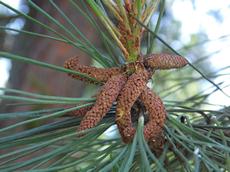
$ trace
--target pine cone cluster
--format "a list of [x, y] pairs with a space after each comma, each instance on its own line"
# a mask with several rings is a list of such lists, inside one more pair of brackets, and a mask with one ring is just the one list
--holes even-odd
[[[92, 67], [79, 64], [78, 59], [76, 58], [71, 58], [65, 62], [65, 68], [77, 71], [96, 79], [99, 82], [93, 82], [94, 84], [103, 83], [104, 84], [100, 92], [97, 96], [94, 106], [73, 111], [73, 116], [84, 116], [81, 122], [78, 130], [81, 131], [91, 128], [97, 125], [99, 121], [103, 118], [110, 109], [114, 101], [117, 101], [116, 112], [116, 123], [123, 141], [126, 143], [130, 143], [135, 135], [136, 130], [132, 120], [131, 108], [132, 108], [138, 100], [145, 106], [145, 114], [147, 112], [148, 120], [144, 127], [144, 137], [151, 147], [156, 151], [163, 147], [164, 141], [163, 128], [166, 117], [166, 111], [164, 105], [159, 96], [158, 96], [151, 90], [147, 86], [148, 81], [151, 77], [155, 70], [162, 69], [180, 68], [184, 66], [188, 63], [186, 59], [180, 56], [167, 54], [155, 54], [145, 57], [140, 57], [137, 61], [125, 65], [121, 67], [101, 68]], [[69, 74], [72, 78], [77, 79], [91, 83], [92, 81], [76, 74]]]

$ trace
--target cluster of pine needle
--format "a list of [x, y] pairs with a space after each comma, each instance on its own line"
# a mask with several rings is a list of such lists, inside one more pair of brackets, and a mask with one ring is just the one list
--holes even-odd
[[[206, 80], [211, 83], [214, 90], [222, 91], [219, 85], [213, 82], [164, 41], [157, 33], [165, 4], [165, 0], [90, 0], [68, 1], [69, 5], [84, 16], [101, 37], [108, 54], [103, 53], [92, 44], [72, 22], [70, 18], [54, 0], [47, 1], [63, 18], [72, 30], [67, 29], [59, 20], [53, 17], [46, 11], [37, 5], [35, 1], [28, 0], [29, 6], [45, 16], [51, 23], [57, 25], [62, 32], [58, 31], [23, 12], [19, 11], [0, 1], [0, 4], [27, 20], [48, 31], [50, 35], [0, 26], [3, 31], [9, 30], [30, 36], [34, 36], [62, 42], [79, 49], [100, 64], [103, 68], [81, 65], [76, 58], [71, 58], [65, 62], [65, 66], [61, 67], [27, 57], [6, 52], [0, 51], [0, 56], [13, 60], [65, 73], [74, 78], [85, 82], [102, 86], [96, 96], [91, 98], [79, 98], [45, 95], [8, 88], [0, 88], [5, 93], [0, 96], [5, 102], [9, 100], [34, 105], [60, 105], [60, 108], [45, 108], [36, 110], [12, 112], [4, 112], [0, 114], [0, 120], [15, 120], [15, 123], [0, 129], [0, 171], [67, 171], [197, 171], [230, 171], [229, 109], [225, 108], [215, 111], [204, 108], [208, 95], [202, 92], [188, 94], [184, 100], [166, 101], [162, 95], [173, 94], [175, 86], [170, 86], [162, 92], [154, 91], [147, 86], [157, 70], [180, 68], [188, 64], [183, 70], [185, 74], [177, 75], [177, 71], [162, 76], [175, 84], [182, 94], [189, 84], [202, 80]], [[161, 53], [152, 55], [152, 44], [156, 39], [170, 50], [172, 54]], [[157, 23], [155, 29], [149, 28], [149, 22], [154, 12], [158, 11], [160, 6]], [[201, 76], [190, 76], [195, 69]], [[159, 87], [154, 79], [153, 88]], [[31, 128], [25, 127], [29, 125], [35, 126]], [[147, 45], [147, 51], [142, 49]], [[26, 128], [20, 132], [20, 127]], [[161, 95], [162, 100], [155, 92]], [[143, 42], [148, 44], [142, 45]]]

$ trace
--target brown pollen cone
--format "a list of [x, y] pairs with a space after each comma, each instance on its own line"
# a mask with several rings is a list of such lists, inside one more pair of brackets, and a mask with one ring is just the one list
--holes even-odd
[[160, 133], [154, 137], [149, 140], [148, 144], [150, 148], [156, 155], [158, 157], [161, 155], [164, 148], [164, 146], [166, 142], [166, 140], [163, 134], [163, 133], [164, 132]]
[[166, 69], [179, 68], [183, 67], [188, 64], [188, 62], [184, 57], [176, 55], [167, 54], [161, 53], [163, 54], [152, 54], [148, 56], [145, 60], [145, 66], [150, 67], [156, 69]]
[[[79, 58], [74, 57], [72, 58], [71, 58], [66, 61], [65, 62], [64, 67], [68, 69], [74, 70], [76, 71], [87, 75], [99, 81], [97, 82], [105, 82], [110, 78], [115, 75], [122, 73], [122, 69], [117, 67], [107, 68], [99, 68], [83, 65], [79, 64], [78, 59]], [[69, 74], [71, 77], [79, 80], [84, 81], [91, 83], [96, 83], [86, 78], [84, 78], [78, 75], [73, 74]]]
[[144, 134], [145, 138], [147, 141], [151, 138], [152, 138], [162, 132], [162, 129], [165, 122], [166, 116], [166, 111], [164, 105], [159, 96], [158, 96], [148, 88], [146, 87], [145, 89], [140, 96], [140, 99], [144, 104], [149, 116], [149, 120], [145, 126], [144, 129]]
[[130, 76], [126, 84], [122, 90], [121, 91], [117, 101], [116, 120], [116, 122], [122, 138], [125, 143], [127, 143], [131, 142], [135, 133], [135, 129], [132, 125], [131, 116], [130, 110], [131, 112], [131, 108], [145, 87], [147, 80], [148, 82], [149, 77], [149, 73], [145, 70], [143, 69], [142, 71], [138, 71]]
[[91, 110], [87, 112], [80, 124], [79, 129], [80, 131], [94, 127], [106, 114], [109, 111], [112, 104], [116, 99], [120, 91], [123, 87], [127, 79], [125, 75], [120, 74], [120, 75], [113, 76], [106, 82], [101, 91], [99, 95], [98, 93], [97, 99], [94, 105]]

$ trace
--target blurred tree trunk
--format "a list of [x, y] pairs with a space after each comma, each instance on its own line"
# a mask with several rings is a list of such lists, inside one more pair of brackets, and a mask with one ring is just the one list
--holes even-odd
[[[55, 71], [31, 65], [13, 62], [9, 83], [10, 87], [24, 90], [33, 92], [37, 92], [45, 94], [63, 96], [71, 96], [75, 97], [80, 96], [84, 87], [83, 83], [79, 81], [73, 80], [65, 74]], [[20, 34], [15, 42], [14, 51], [17, 54], [19, 54], [52, 64], [63, 66], [64, 61], [70, 57], [75, 56], [81, 57], [81, 63], [87, 64], [90, 62], [88, 58], [78, 50], [64, 43], [42, 38], [26, 36]], [[73, 23], [79, 26], [80, 30], [94, 43], [98, 40], [95, 35], [92, 28], [86, 20], [72, 7], [68, 1], [55, 1], [60, 8], [69, 16], [75, 16], [70, 18], [73, 19]], [[47, 1], [41, 0], [36, 0], [35, 3], [40, 7], [46, 11], [52, 16], [57, 19], [62, 23], [64, 23], [63, 19], [58, 13]], [[31, 8], [30, 11], [31, 16], [48, 25], [55, 29], [56, 31], [61, 32], [60, 28], [51, 22], [43, 15]], [[50, 33], [37, 25], [30, 22], [27, 22], [25, 26], [25, 30], [28, 30], [49, 35]]]
[[[61, 96], [79, 97], [83, 93], [84, 83], [73, 79], [67, 76], [67, 74], [33, 65], [28, 64], [15, 61], [12, 61], [12, 66], [8, 83], [8, 87], [41, 94]], [[80, 57], [81, 64], [89, 64], [91, 59], [77, 49], [67, 44], [48, 39], [30, 36], [21, 34], [16, 35], [12, 51], [8, 46], [4, 50], [17, 54], [35, 59], [41, 61], [60, 66], [63, 66], [65, 60], [71, 57], [76, 56]], [[100, 44], [94, 30], [81, 14], [78, 13], [76, 9], [74, 9], [68, 1], [54, 1], [65, 13], [65, 14], [71, 18], [73, 23], [79, 27], [80, 29], [93, 44], [101, 45]], [[41, 0], [35, 0], [36, 4], [62, 23], [66, 23], [65, 22], [58, 12], [47, 1]], [[59, 27], [51, 22], [43, 15], [32, 8], [30, 8], [30, 16], [37, 19], [43, 23], [51, 27], [58, 32], [62, 32]], [[3, 101], [0, 111], [5, 112], [11, 112], [21, 110], [30, 110], [40, 108], [42, 108], [41, 105], [37, 106], [5, 106]], [[26, 21], [25, 25], [22, 29], [44, 34], [51, 35], [50, 32], [31, 22]], [[8, 121], [2, 121], [0, 125], [2, 127], [16, 122], [13, 119]]]

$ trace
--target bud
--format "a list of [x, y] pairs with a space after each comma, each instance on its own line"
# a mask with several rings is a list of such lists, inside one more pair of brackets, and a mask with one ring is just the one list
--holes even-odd
[[[99, 68], [83, 65], [79, 64], [79, 62], [78, 58], [74, 57], [75, 58], [71, 58], [66, 61], [65, 62], [64, 67], [68, 69], [74, 70], [81, 73], [88, 75], [90, 77], [94, 78], [99, 82], [105, 82], [110, 78], [115, 75], [117, 75], [121, 73], [122, 71], [122, 69], [117, 67], [107, 68]], [[74, 74], [69, 74], [72, 78], [91, 83], [96, 83], [88, 79], [78, 75]]]
[[168, 54], [163, 54], [164, 53], [160, 54], [152, 54], [147, 57], [144, 62], [146, 67], [149, 67], [155, 69], [155, 70], [160, 69], [166, 69], [179, 68], [183, 67], [188, 64], [188, 62], [185, 58], [181, 56]]
[[145, 70], [140, 70], [142, 71], [138, 71], [130, 76], [126, 84], [123, 89], [122, 89], [118, 98], [117, 104], [116, 121], [117, 125], [123, 140], [126, 144], [132, 140], [135, 133], [135, 128], [132, 127], [131, 114], [130, 115], [131, 108], [145, 87], [147, 82], [149, 78], [149, 73]]
[[140, 96], [140, 100], [142, 101], [145, 106], [145, 107], [148, 112], [149, 117], [149, 121], [147, 123], [144, 128], [144, 135], [147, 142], [149, 139], [153, 139], [162, 132], [162, 129], [165, 122], [166, 117], [166, 113], [164, 105], [159, 96], [158, 96], [148, 88], [146, 86], [146, 88], [142, 93]]
[[118, 95], [120, 91], [123, 87], [127, 79], [125, 78], [127, 77], [121, 74], [120, 75], [114, 76], [107, 81], [98, 95], [95, 103], [91, 110], [87, 112], [80, 124], [79, 130], [81, 131], [82, 130], [88, 129], [93, 127], [103, 118], [110, 109], [113, 103], [117, 98]]

